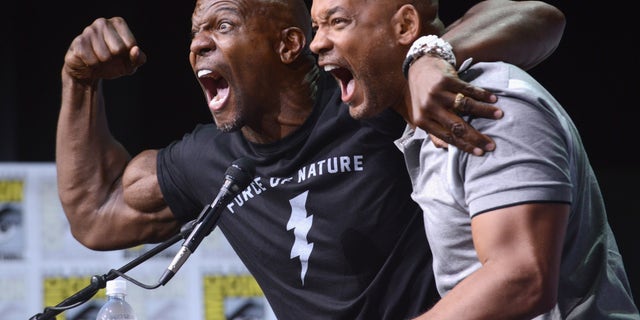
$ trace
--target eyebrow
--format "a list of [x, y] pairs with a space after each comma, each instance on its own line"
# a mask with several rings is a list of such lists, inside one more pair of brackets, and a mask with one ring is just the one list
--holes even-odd
[[325, 11], [325, 13], [321, 16], [321, 20], [325, 20], [332, 15], [338, 12], [342, 11], [346, 11], [343, 7], [339, 6], [335, 6]]

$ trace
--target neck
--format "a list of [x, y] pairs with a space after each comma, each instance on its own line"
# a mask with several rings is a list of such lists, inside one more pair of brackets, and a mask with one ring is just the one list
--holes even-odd
[[244, 136], [250, 141], [254, 143], [272, 143], [282, 139], [298, 129], [308, 118], [313, 110], [318, 92], [318, 83], [320, 76], [320, 71], [314, 59], [309, 62], [301, 62], [300, 66], [286, 76], [279, 79], [282, 85], [278, 86], [280, 93], [274, 97], [279, 105], [274, 110], [266, 112], [261, 118], [261, 123], [257, 126], [244, 126], [242, 129]]
[[415, 127], [413, 124], [414, 120], [412, 112], [412, 106], [411, 95], [409, 90], [408, 83], [406, 83], [403, 94], [397, 102], [393, 105], [392, 109], [402, 116], [407, 123], [413, 127]]

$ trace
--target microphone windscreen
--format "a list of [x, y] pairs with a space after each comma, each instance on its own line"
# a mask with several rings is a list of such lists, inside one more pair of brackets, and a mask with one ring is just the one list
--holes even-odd
[[227, 178], [234, 180], [235, 184], [239, 190], [245, 189], [250, 183], [253, 179], [255, 174], [255, 164], [250, 159], [246, 158], [239, 158], [232, 163], [228, 168], [225, 174]]

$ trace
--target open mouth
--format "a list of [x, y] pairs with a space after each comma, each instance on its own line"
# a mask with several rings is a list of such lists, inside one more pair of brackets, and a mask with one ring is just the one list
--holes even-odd
[[341, 98], [343, 102], [349, 102], [353, 98], [355, 90], [355, 83], [354, 78], [352, 72], [345, 68], [335, 65], [325, 65], [324, 70], [332, 74], [335, 79], [338, 80], [339, 86], [340, 84], [342, 94]]
[[216, 111], [221, 109], [229, 94], [229, 86], [227, 81], [218, 73], [208, 69], [202, 69], [197, 72], [197, 76], [206, 96], [209, 108], [213, 111]]

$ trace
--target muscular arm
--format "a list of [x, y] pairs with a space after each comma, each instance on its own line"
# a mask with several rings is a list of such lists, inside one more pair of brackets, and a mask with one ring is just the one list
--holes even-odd
[[442, 37], [452, 45], [459, 66], [466, 58], [473, 57], [475, 61], [505, 61], [526, 69], [530, 69], [541, 62], [554, 52], [558, 45], [564, 32], [565, 22], [564, 14], [552, 5], [539, 1], [484, 0], [472, 7], [459, 19], [448, 26]]
[[101, 87], [101, 79], [109, 79], [132, 73], [145, 60], [144, 55], [135, 44], [135, 40], [122, 19], [107, 20], [99, 19], [73, 41], [66, 55], [62, 73], [62, 101], [58, 121], [56, 141], [56, 160], [59, 195], [74, 237], [86, 246], [97, 250], [118, 249], [146, 242], [155, 242], [167, 237], [178, 229], [178, 225], [162, 199], [155, 173], [155, 151], [144, 152], [132, 160], [129, 154], [119, 142], [114, 139], [109, 130]]
[[557, 292], [562, 246], [569, 213], [569, 206], [564, 204], [525, 204], [484, 213], [472, 218], [473, 241], [482, 267], [462, 281], [448, 293], [429, 311], [416, 319], [454, 319], [464, 315], [464, 319], [530, 319], [551, 309], [557, 301]]
[[[552, 53], [558, 45], [564, 31], [565, 21], [563, 13], [551, 5], [538, 1], [485, 0], [472, 7], [460, 18], [446, 28], [442, 37], [452, 45], [458, 66], [469, 57], [473, 57], [473, 62], [486, 61], [506, 61], [526, 69], [537, 65]], [[467, 152], [481, 155], [486, 151], [491, 151], [496, 147], [492, 139], [482, 134], [466, 123], [453, 109], [455, 98], [458, 93], [464, 94], [459, 113], [498, 120], [503, 115], [493, 104], [497, 98], [490, 92], [473, 86], [458, 78], [456, 68], [442, 59], [429, 55], [425, 55], [414, 62], [409, 69], [408, 78], [412, 104], [408, 114], [412, 114], [412, 123], [428, 132], [432, 135]]]

